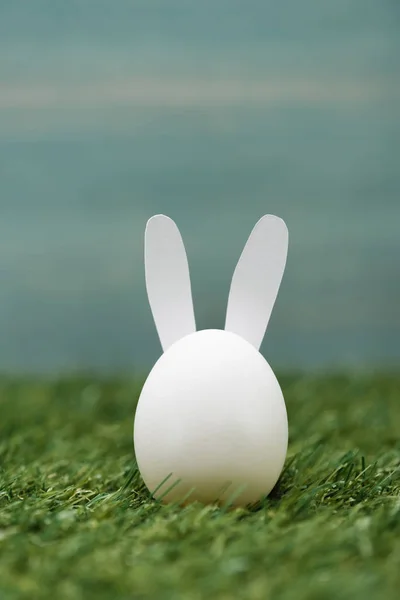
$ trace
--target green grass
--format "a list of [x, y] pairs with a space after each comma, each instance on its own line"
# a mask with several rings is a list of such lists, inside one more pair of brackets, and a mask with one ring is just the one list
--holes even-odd
[[185, 508], [161, 506], [150, 498], [134, 466], [132, 435], [134, 410], [141, 382], [111, 381], [96, 384], [87, 379], [53, 382], [1, 380], [0, 389], [0, 599], [100, 600], [142, 598], [200, 600], [228, 600], [232, 598], [275, 600], [390, 600], [398, 597], [400, 574], [400, 377], [370, 377], [280, 377], [287, 403], [290, 426], [290, 445], [285, 471], [273, 494], [255, 510], [239, 510], [191, 505]]

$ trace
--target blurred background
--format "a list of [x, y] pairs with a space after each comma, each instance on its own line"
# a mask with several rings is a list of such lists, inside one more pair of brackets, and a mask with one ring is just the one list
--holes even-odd
[[198, 328], [223, 327], [230, 277], [255, 220], [266, 213], [276, 213], [287, 221], [291, 238], [287, 269], [262, 350], [275, 369], [394, 368], [400, 360], [400, 3], [396, 0], [283, 0], [277, 3], [270, 0], [0, 0], [0, 371], [50, 373], [89, 369], [102, 373], [148, 369], [161, 352], [145, 293], [143, 266], [143, 235], [146, 219], [162, 211], [175, 219], [185, 240], [190, 263]]

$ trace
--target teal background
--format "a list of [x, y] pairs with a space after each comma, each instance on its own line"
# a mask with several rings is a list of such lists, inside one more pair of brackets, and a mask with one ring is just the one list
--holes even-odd
[[275, 368], [394, 368], [400, 360], [400, 108], [400, 4], [394, 0], [281, 1], [175, 0], [110, 1], [0, 0], [0, 370], [48, 372], [89, 369], [104, 372], [148, 368], [161, 352], [144, 292], [142, 244], [146, 219], [159, 211], [174, 217], [182, 232], [189, 257], [198, 327], [223, 326], [230, 277], [254, 222], [265, 213], [277, 213], [287, 221], [291, 239], [287, 270], [262, 350]]

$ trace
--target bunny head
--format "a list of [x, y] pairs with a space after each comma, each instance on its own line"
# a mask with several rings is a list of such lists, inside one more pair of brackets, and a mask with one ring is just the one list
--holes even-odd
[[288, 233], [285, 223], [278, 217], [266, 215], [257, 222], [245, 246], [232, 278], [224, 330], [210, 329], [196, 332], [188, 262], [182, 239], [176, 224], [167, 216], [157, 215], [148, 220], [145, 236], [145, 270], [148, 298], [163, 350], [163, 354], [152, 369], [141, 392], [135, 417], [134, 438], [136, 457], [143, 479], [154, 496], [165, 501], [231, 502], [234, 506], [256, 502], [271, 491], [281, 472], [287, 451], [288, 431], [286, 408], [280, 387], [272, 370], [259, 351], [277, 295], [285, 267], [288, 247]]

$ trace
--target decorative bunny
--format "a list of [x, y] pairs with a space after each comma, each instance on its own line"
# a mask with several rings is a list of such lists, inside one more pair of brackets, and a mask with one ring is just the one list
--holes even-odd
[[165, 502], [184, 502], [197, 500], [204, 503], [225, 502], [238, 506], [254, 503], [268, 495], [277, 481], [285, 462], [288, 440], [288, 427], [285, 403], [279, 384], [271, 368], [259, 351], [285, 269], [288, 245], [288, 232], [284, 221], [273, 215], [262, 216], [253, 229], [234, 272], [230, 289], [225, 326], [225, 330], [209, 329], [196, 332], [188, 263], [182, 239], [176, 224], [165, 215], [156, 215], [148, 221], [145, 234], [145, 270], [148, 298], [162, 347], [164, 352], [150, 372], [140, 395], [134, 423], [134, 443], [137, 462], [144, 481], [154, 496]]

